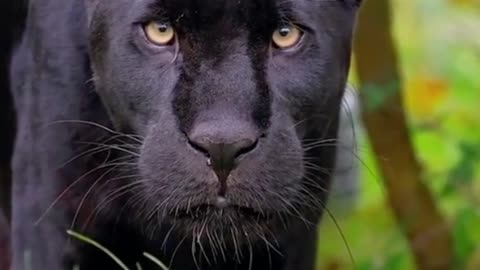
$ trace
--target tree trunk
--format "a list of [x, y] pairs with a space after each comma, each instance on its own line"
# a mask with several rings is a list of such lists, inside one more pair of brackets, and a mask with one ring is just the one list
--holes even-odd
[[391, 31], [391, 23], [390, 4], [388, 0], [367, 0], [360, 14], [358, 29], [355, 45], [356, 61], [361, 91], [363, 111], [363, 117], [383, 178], [390, 205], [397, 220], [406, 234], [418, 268], [423, 270], [436, 269], [453, 269], [453, 259], [452, 240], [448, 223], [442, 216], [436, 206], [432, 195], [421, 179], [422, 171], [416, 158], [410, 137], [402, 101], [402, 87], [396, 52]]

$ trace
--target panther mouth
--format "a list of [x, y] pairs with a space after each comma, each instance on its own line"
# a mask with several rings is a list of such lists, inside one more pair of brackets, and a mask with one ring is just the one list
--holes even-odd
[[214, 220], [219, 219], [240, 219], [246, 221], [251, 221], [262, 222], [270, 220], [273, 216], [273, 212], [246, 206], [229, 203], [223, 198], [219, 197], [214, 204], [208, 203], [204, 203], [183, 208], [178, 209], [170, 214], [170, 216], [178, 220], [201, 220], [210, 219]]

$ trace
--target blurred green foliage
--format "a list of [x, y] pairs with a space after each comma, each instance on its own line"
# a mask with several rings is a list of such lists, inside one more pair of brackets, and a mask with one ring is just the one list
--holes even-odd
[[[480, 0], [393, 0], [394, 23], [393, 27], [403, 75], [403, 90], [416, 152], [424, 171], [424, 181], [431, 189], [440, 208], [449, 221], [455, 238], [456, 269], [480, 269], [480, 203], [480, 39], [478, 33], [480, 26]], [[359, 204], [349, 216], [337, 218], [340, 228], [327, 215], [322, 225], [321, 242], [319, 251], [320, 269], [355, 269], [346, 246], [350, 248], [358, 270], [400, 270], [415, 269], [406, 241], [395, 223], [385, 197], [380, 176], [366, 138], [362, 138], [357, 151], [362, 161], [362, 186]], [[350, 80], [355, 86], [355, 70]], [[339, 231], [345, 235], [345, 242]]]

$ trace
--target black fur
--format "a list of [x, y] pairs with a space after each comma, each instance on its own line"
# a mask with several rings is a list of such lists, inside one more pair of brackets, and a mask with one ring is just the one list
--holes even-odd
[[[142, 257], [142, 251], [150, 252], [175, 269], [287, 269], [310, 270], [314, 268], [316, 228], [326, 201], [334, 162], [339, 113], [349, 67], [351, 42], [358, 1], [348, 0], [245, 0], [239, 1], [203, 0], [78, 0], [72, 1], [30, 0], [25, 30], [15, 52], [11, 67], [11, 86], [17, 117], [17, 132], [13, 160], [12, 270], [25, 269], [25, 254], [29, 254], [34, 269], [72, 269], [74, 264], [84, 269], [115, 269], [114, 263], [99, 251], [73, 240], [67, 241], [66, 229], [74, 229], [104, 244], [133, 269], [137, 260], [143, 264], [143, 269], [157, 269]], [[256, 144], [237, 159], [235, 167], [225, 182], [219, 181], [204, 152], [192, 143], [192, 137], [200, 131], [223, 140], [245, 136], [255, 137]], [[141, 26], [151, 20], [170, 22], [178, 32], [176, 45], [159, 49], [146, 41]], [[303, 28], [305, 32], [301, 46], [287, 53], [271, 47], [271, 34], [286, 21], [291, 21]]]

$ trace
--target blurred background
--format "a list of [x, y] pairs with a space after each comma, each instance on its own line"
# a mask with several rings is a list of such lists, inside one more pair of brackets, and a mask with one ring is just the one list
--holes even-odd
[[[363, 114], [358, 117], [363, 126], [356, 129], [359, 140], [352, 155], [359, 158], [358, 194], [356, 200], [345, 210], [332, 205], [332, 216], [326, 215], [321, 226], [321, 237], [319, 253], [319, 269], [369, 269], [407, 270], [412, 269], [459, 269], [480, 270], [480, 0], [366, 0], [361, 13], [355, 49], [355, 57], [350, 83], [360, 94]], [[335, 194], [333, 200], [341, 201]]]

